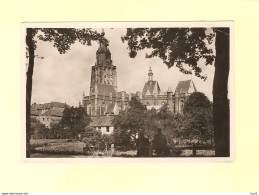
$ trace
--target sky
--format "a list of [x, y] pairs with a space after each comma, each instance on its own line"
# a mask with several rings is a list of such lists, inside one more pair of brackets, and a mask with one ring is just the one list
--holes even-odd
[[[96, 52], [99, 46], [98, 42], [92, 42], [92, 46], [86, 46], [76, 42], [66, 54], [60, 54], [54, 46], [53, 48], [53, 43], [45, 42], [38, 40], [35, 54], [44, 59], [35, 57], [35, 63], [33, 76], [32, 97], [31, 103], [48, 103], [52, 101], [61, 102], [65, 102], [71, 106], [78, 106], [80, 101], [82, 100], [82, 94], [89, 95], [91, 71], [91, 67], [96, 63]], [[137, 91], [142, 91], [145, 83], [148, 79], [148, 71], [151, 66], [153, 73], [153, 80], [157, 80], [162, 91], [167, 91], [169, 87], [174, 91], [178, 82], [184, 80], [192, 79], [198, 91], [205, 93], [208, 98], [212, 101], [212, 90], [214, 71], [214, 65], [205, 66], [203, 61], [199, 62], [199, 66], [202, 68], [203, 74], [207, 75], [207, 80], [205, 81], [192, 75], [186, 75], [180, 72], [177, 67], [167, 68], [160, 58], [155, 57], [150, 59], [145, 58], [145, 54], [149, 51], [146, 50], [140, 51], [135, 58], [130, 58], [128, 54], [127, 43], [123, 43], [121, 40], [121, 36], [126, 34], [126, 28], [115, 28], [113, 29], [104, 29], [105, 36], [109, 41], [109, 47], [113, 61], [113, 65], [117, 66], [117, 79], [118, 91], [125, 91], [128, 93], [134, 93]], [[96, 30], [101, 32], [101, 28]], [[210, 47], [214, 47], [213, 43]]]

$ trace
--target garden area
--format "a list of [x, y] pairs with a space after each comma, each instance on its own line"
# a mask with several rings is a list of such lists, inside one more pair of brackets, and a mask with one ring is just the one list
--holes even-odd
[[[73, 107], [65, 109], [60, 123], [51, 125], [51, 128], [46, 128], [43, 124], [35, 123], [31, 128], [32, 138], [30, 142], [31, 150], [31, 154], [62, 155], [72, 155], [88, 157], [206, 157], [215, 156], [213, 126], [212, 104], [205, 95], [199, 92], [196, 92], [190, 95], [184, 106], [183, 113], [173, 113], [166, 103], [158, 110], [153, 109], [149, 110], [137, 98], [132, 98], [129, 107], [115, 116], [113, 120], [114, 130], [111, 134], [102, 134], [101, 131], [89, 126], [91, 120], [84, 108], [80, 107], [76, 108]], [[163, 141], [165, 152], [160, 152], [156, 145], [161, 145]], [[155, 141], [158, 136], [164, 140]], [[157, 131], [160, 130], [160, 135]]]

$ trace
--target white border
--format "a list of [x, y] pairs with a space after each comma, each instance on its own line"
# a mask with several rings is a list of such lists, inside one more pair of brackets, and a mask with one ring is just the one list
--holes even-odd
[[[57, 162], [76, 163], [80, 162], [93, 163], [160, 163], [183, 162], [233, 162], [235, 159], [235, 97], [234, 92], [235, 88], [234, 83], [234, 21], [220, 21], [210, 22], [206, 21], [188, 22], [143, 22], [137, 21], [135, 22], [62, 22], [40, 23], [22, 23], [21, 26], [21, 160], [24, 162], [29, 162], [33, 163], [44, 162], [50, 163]], [[184, 27], [203, 27], [207, 28], [214, 27], [230, 27], [230, 56], [229, 87], [230, 111], [230, 157], [184, 157], [146, 158], [126, 158], [120, 157], [98, 158], [26, 158], [26, 100], [25, 102], [26, 94], [26, 68], [25, 64], [26, 60], [25, 55], [25, 46], [26, 28], [144, 28], [147, 27], [163, 27], [167, 28], [169, 27], [173, 28]]]

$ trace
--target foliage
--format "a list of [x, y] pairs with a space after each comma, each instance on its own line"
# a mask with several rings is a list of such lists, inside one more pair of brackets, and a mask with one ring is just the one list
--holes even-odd
[[171, 112], [169, 107], [168, 104], [164, 104], [158, 111], [157, 115], [156, 115], [162, 127], [163, 131], [164, 134], [166, 135], [168, 144], [169, 146], [173, 146], [175, 145], [175, 141], [180, 139], [183, 132], [182, 130], [183, 128], [183, 115], [178, 113], [173, 113]]
[[66, 133], [63, 128], [61, 124], [59, 123], [51, 123], [50, 125], [51, 129], [50, 127], [52, 138], [53, 139], [63, 139], [68, 137], [70, 136], [66, 136]]
[[115, 128], [113, 133], [113, 137], [115, 141], [115, 143], [126, 146], [131, 146], [133, 141], [137, 141], [135, 140], [137, 133], [142, 132], [148, 138], [150, 142], [153, 140], [154, 136], [157, 132], [158, 127], [162, 128], [164, 133], [168, 139], [169, 145], [173, 146], [173, 140], [180, 137], [181, 132], [182, 128], [182, 115], [177, 114], [173, 114], [170, 110], [167, 104], [165, 104], [158, 110], [153, 109], [147, 110], [144, 105], [137, 100], [133, 99], [131, 103], [131, 107], [127, 110], [122, 112], [117, 116], [115, 116], [114, 123]]
[[96, 128], [91, 127], [87, 127], [84, 132], [82, 137], [82, 141], [86, 143], [87, 146], [92, 146], [97, 147], [101, 145], [102, 143], [102, 135], [101, 131], [94, 129]]
[[91, 120], [90, 118], [83, 107], [73, 107], [69, 108], [65, 108], [63, 112], [63, 116], [60, 122], [60, 124], [66, 136], [66, 138], [75, 138], [80, 134], [84, 133], [86, 127], [90, 124]]
[[35, 123], [31, 124], [31, 133], [33, 138], [40, 139], [46, 138], [48, 135], [48, 133], [49, 129], [43, 124], [39, 122], [41, 121], [36, 120]]
[[[213, 38], [215, 34], [206, 32], [206, 28], [128, 28], [126, 35], [121, 38], [123, 42], [127, 41], [129, 47], [130, 53], [129, 52], [130, 57], [135, 57], [138, 51], [145, 49], [152, 49], [152, 52], [146, 55], [147, 58], [157, 57], [161, 58], [168, 68], [174, 66], [178, 67], [180, 71], [186, 74], [191, 74], [194, 70], [195, 75], [203, 79], [206, 79], [206, 76], [201, 75], [202, 70], [198, 65], [198, 61], [201, 59], [205, 59], [205, 65], [212, 65], [215, 57], [213, 53], [212, 49], [208, 49], [207, 44], [211, 44]], [[192, 70], [188, 70], [184, 65], [187, 64]]]
[[102, 140], [103, 144], [107, 147], [111, 145], [113, 141], [113, 138], [111, 134], [103, 134], [102, 136]]
[[[179, 70], [185, 74], [192, 74], [193, 71], [196, 76], [202, 79], [206, 80], [206, 76], [201, 74], [202, 70], [198, 65], [198, 61], [202, 59], [205, 60], [205, 65], [213, 64], [215, 58], [215, 69], [213, 85], [213, 122], [215, 138], [215, 155], [219, 157], [226, 157], [230, 156], [230, 117], [228, 95], [228, 79], [230, 64], [229, 56], [230, 50], [230, 29], [227, 27], [219, 28], [213, 28], [214, 33], [210, 33], [206, 32], [206, 28], [129, 28], [126, 35], [122, 37], [122, 41], [128, 43], [129, 53], [130, 57], [134, 58], [137, 54], [137, 52], [144, 49], [148, 49], [152, 51], [150, 54], [146, 54], [146, 57], [159, 57], [167, 66], [169, 68], [175, 65]], [[213, 55], [213, 51], [206, 46], [212, 43], [214, 35], [216, 35], [215, 42], [215, 49], [216, 56]], [[188, 66], [191, 70], [187, 70]]]
[[150, 140], [148, 141], [152, 141], [156, 132], [156, 128], [160, 125], [157, 115], [157, 110], [153, 108], [151, 110], [147, 110], [145, 113], [144, 124], [145, 125], [143, 129], [145, 131], [143, 132], [145, 136], [146, 137]]
[[124, 144], [130, 144], [132, 140], [136, 141], [136, 137], [137, 133], [145, 127], [145, 114], [147, 110], [145, 106], [136, 98], [133, 97], [130, 102], [129, 107], [129, 108], [124, 111], [120, 112], [120, 114], [119, 115], [114, 117], [113, 124], [115, 129], [113, 134], [115, 141], [123, 145]]
[[189, 140], [196, 138], [200, 141], [205, 141], [209, 139], [213, 138], [213, 113], [212, 104], [209, 100], [205, 95], [205, 94], [198, 92], [194, 92], [196, 93], [191, 94], [185, 104], [183, 112], [184, 114], [184, 135], [185, 137], [191, 139]]
[[26, 55], [29, 59], [28, 68], [26, 73], [27, 77], [26, 84], [26, 157], [30, 157], [30, 140], [31, 136], [30, 131], [30, 111], [31, 99], [32, 85], [32, 81], [34, 66], [35, 50], [37, 46], [37, 42], [35, 38], [37, 36], [40, 40], [45, 41], [53, 42], [53, 46], [56, 47], [60, 54], [64, 54], [69, 50], [71, 45], [77, 40], [82, 44], [87, 45], [91, 45], [91, 40], [96, 41], [102, 39], [108, 42], [104, 37], [104, 33], [100, 34], [88, 28], [79, 29], [71, 28], [27, 28], [26, 31], [27, 32], [26, 37]]
[[[37, 42], [34, 38], [37, 36], [38, 39], [44, 41], [53, 42], [53, 47], [56, 47], [60, 54], [63, 54], [70, 50], [70, 46], [76, 42], [77, 41], [84, 45], [91, 46], [91, 41], [96, 41], [100, 39], [104, 39], [108, 44], [108, 41], [104, 38], [104, 34], [97, 33], [97, 31], [93, 31], [92, 29], [88, 28], [77, 29], [73, 28], [33, 28], [32, 31], [32, 35], [34, 47], [35, 50], [37, 46]], [[26, 40], [27, 45], [30, 40]]]

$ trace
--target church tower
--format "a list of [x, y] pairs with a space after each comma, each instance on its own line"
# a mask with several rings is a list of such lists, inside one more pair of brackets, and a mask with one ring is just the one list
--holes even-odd
[[92, 68], [91, 79], [90, 90], [90, 94], [95, 94], [95, 85], [99, 83], [99, 84], [112, 85], [117, 93], [117, 74], [116, 67], [112, 63], [110, 50], [109, 50], [107, 41], [104, 37], [105, 34], [103, 30], [102, 34], [102, 38], [99, 39], [99, 47], [96, 53], [96, 63]]

